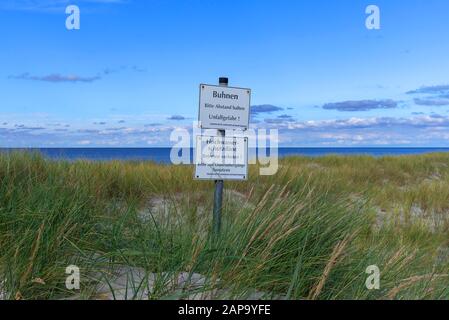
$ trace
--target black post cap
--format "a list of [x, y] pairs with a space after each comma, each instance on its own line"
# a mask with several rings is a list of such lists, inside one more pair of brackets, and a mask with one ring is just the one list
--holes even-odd
[[219, 84], [222, 85], [228, 85], [228, 78], [226, 77], [220, 77], [219, 80]]

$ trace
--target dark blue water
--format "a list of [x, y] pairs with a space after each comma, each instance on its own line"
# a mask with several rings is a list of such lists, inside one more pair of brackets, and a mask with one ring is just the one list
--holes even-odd
[[[160, 163], [170, 164], [170, 148], [41, 148], [39, 149], [0, 149], [0, 152], [8, 152], [14, 150], [21, 150], [38, 151], [52, 159], [63, 159], [70, 160], [85, 159], [102, 161], [107, 160], [149, 160]], [[296, 155], [315, 157], [325, 156], [329, 154], [346, 155], [370, 155], [376, 157], [388, 155], [390, 156], [401, 155], [423, 154], [437, 152], [449, 152], [449, 148], [279, 148], [279, 156], [282, 157]], [[256, 150], [250, 150], [250, 158], [255, 155]], [[193, 150], [190, 151], [192, 160]]]

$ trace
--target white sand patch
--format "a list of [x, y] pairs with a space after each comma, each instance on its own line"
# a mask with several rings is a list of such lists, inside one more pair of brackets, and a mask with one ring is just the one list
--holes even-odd
[[380, 228], [384, 225], [392, 223], [401, 226], [405, 226], [411, 224], [418, 224], [426, 228], [431, 232], [436, 232], [447, 224], [447, 214], [444, 214], [433, 211], [426, 211], [417, 205], [415, 204], [408, 209], [401, 207], [395, 208], [391, 210], [386, 210], [379, 207], [375, 207], [374, 209], [376, 212], [376, 227]]
[[168, 298], [188, 298], [192, 295], [198, 295], [197, 291], [201, 291], [201, 289], [206, 287], [207, 278], [197, 273], [190, 274], [186, 272], [182, 272], [178, 274], [163, 273], [159, 274], [153, 273], [146, 273], [144, 269], [127, 267], [122, 267], [117, 269], [107, 282], [104, 278], [98, 286], [96, 293], [93, 298], [103, 300], [145, 300], [150, 299], [152, 295], [165, 296]]
[[0, 282], [0, 300], [5, 300], [6, 294], [4, 291], [3, 286], [2, 282], [1, 284]]
[[150, 199], [144, 208], [138, 213], [143, 222], [147, 222], [154, 219], [159, 222], [170, 220], [174, 222], [179, 221], [185, 215], [186, 211], [193, 212], [200, 217], [203, 214], [205, 209], [203, 205], [198, 205], [204, 203], [204, 201], [200, 201], [199, 195], [195, 196], [185, 193], [186, 194], [180, 193], [168, 196], [156, 196]]
[[[212, 209], [213, 192], [202, 192], [194, 195], [187, 193], [180, 193], [169, 196], [156, 196], [150, 199], [145, 207], [139, 213], [140, 219], [144, 222], [148, 222], [154, 219], [158, 222], [163, 222], [170, 221], [178, 224], [183, 222], [187, 215], [186, 212], [199, 217], [209, 214]], [[241, 208], [246, 208], [253, 209], [256, 207], [250, 202], [249, 202], [246, 195], [235, 190], [225, 188], [223, 197], [225, 203]]]
[[313, 162], [305, 164], [305, 167], [308, 168], [313, 169], [317, 169], [322, 170], [326, 168], [320, 164]]
[[[231, 290], [218, 288], [220, 279], [212, 280], [203, 275], [196, 273], [181, 272], [175, 273], [147, 273], [144, 269], [132, 267], [123, 266], [117, 268], [113, 273], [101, 278], [91, 299], [98, 300], [146, 300], [154, 298], [162, 299], [189, 300], [205, 300], [222, 299], [227, 300], [235, 298], [231, 295]], [[239, 295], [239, 299], [258, 300], [268, 297], [266, 293], [252, 289], [245, 294]], [[76, 295], [69, 298], [69, 300], [77, 300], [82, 298], [78, 295]], [[284, 297], [278, 296], [278, 300]]]
[[238, 206], [239, 207], [244, 207], [248, 208], [252, 210], [255, 209], [255, 205], [252, 204], [249, 200], [246, 195], [235, 190], [229, 189], [224, 189], [224, 196], [225, 200]]

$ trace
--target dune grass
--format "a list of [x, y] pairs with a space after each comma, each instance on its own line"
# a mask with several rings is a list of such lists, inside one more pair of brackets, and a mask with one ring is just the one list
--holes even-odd
[[[278, 173], [273, 176], [259, 176], [257, 166], [251, 166], [249, 182], [225, 182], [226, 193], [223, 211], [223, 230], [217, 238], [210, 235], [213, 182], [192, 181], [192, 167], [160, 165], [149, 162], [131, 162], [49, 161], [38, 154], [20, 153], [0, 154], [0, 289], [7, 299], [54, 299], [69, 298], [76, 294], [81, 298], [95, 298], [95, 285], [102, 279], [108, 280], [114, 266], [139, 267], [149, 274], [167, 277], [183, 272], [201, 274], [211, 280], [200, 290], [224, 292], [226, 298], [246, 298], [251, 291], [263, 292], [262, 298], [305, 299], [447, 299], [449, 295], [449, 220], [449, 154], [373, 158], [368, 156], [330, 156], [319, 158], [291, 157], [282, 159]], [[76, 264], [82, 271], [81, 291], [73, 292], [65, 288], [65, 267]], [[156, 282], [148, 298], [155, 299], [186, 299], [192, 292], [172, 292], [161, 282]], [[381, 273], [380, 290], [368, 290], [365, 285], [366, 267], [377, 264]], [[164, 202], [164, 210], [154, 210], [150, 204], [153, 198]]]

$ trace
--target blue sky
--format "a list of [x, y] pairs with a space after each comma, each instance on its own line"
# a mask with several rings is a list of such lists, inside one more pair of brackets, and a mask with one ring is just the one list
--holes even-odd
[[[280, 146], [449, 146], [449, 4], [447, 0], [370, 1], [348, 0], [276, 0], [204, 1], [144, 0], [1, 0], [0, 7], [0, 147], [137, 147], [170, 146], [169, 133], [176, 128], [191, 128], [198, 111], [198, 84], [203, 83], [216, 83], [219, 76], [229, 76], [230, 85], [252, 88], [253, 128], [279, 128]], [[365, 26], [365, 9], [370, 3], [380, 7], [381, 30], [368, 30]], [[67, 30], [65, 8], [70, 4], [77, 4], [81, 11], [81, 30]]]

